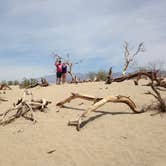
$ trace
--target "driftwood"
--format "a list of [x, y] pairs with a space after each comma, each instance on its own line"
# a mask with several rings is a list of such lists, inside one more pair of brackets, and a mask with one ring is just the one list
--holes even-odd
[[134, 113], [141, 113], [145, 111], [141, 110], [138, 110], [135, 104], [129, 97], [123, 96], [110, 96], [103, 98], [97, 98], [93, 96], [85, 95], [78, 94], [72, 93], [73, 94], [66, 99], [58, 103], [57, 102], [57, 106], [61, 106], [60, 107], [64, 106], [65, 103], [69, 102], [74, 99], [79, 98], [90, 101], [93, 101], [94, 103], [91, 107], [84, 111], [86, 112], [82, 113], [78, 119], [79, 120], [73, 121], [69, 121], [68, 125], [76, 125], [77, 127], [78, 132], [80, 129], [80, 127], [82, 123], [83, 118], [89, 114], [90, 112], [94, 111], [105, 104], [109, 102], [118, 103], [122, 103], [127, 104]]
[[143, 77], [141, 76], [144, 76], [150, 79], [151, 82], [147, 85], [151, 85], [151, 84], [152, 81], [154, 86], [162, 87], [166, 88], [166, 83], [163, 79], [163, 78], [160, 77], [156, 74], [158, 74], [157, 72], [149, 71], [139, 71], [137, 72], [128, 74], [128, 75], [121, 76], [116, 78], [108, 79], [106, 80], [106, 84], [111, 84], [113, 82], [122, 82], [126, 80], [130, 80], [136, 78], [136, 80], [134, 80], [135, 85], [138, 85], [138, 81]]
[[6, 84], [0, 84], [0, 90], [11, 90], [12, 88]]
[[0, 98], [0, 103], [2, 101], [3, 102], [8, 101], [8, 100], [1, 97]]
[[75, 99], [79, 98], [80, 99], [88, 100], [89, 101], [93, 101], [95, 103], [103, 99], [104, 98], [97, 98], [93, 96], [88, 95], [84, 95], [76, 93], [71, 93], [71, 96], [70, 96], [64, 100], [60, 102], [57, 103], [56, 106], [63, 107], [65, 103], [68, 103]]
[[113, 79], [112, 73], [113, 75], [112, 70], [112, 66], [109, 70], [106, 82], [106, 84], [111, 84]]
[[33, 87], [39, 86], [44, 87], [49, 86], [49, 84], [45, 78], [41, 78], [41, 83], [38, 82], [33, 84], [29, 85], [26, 87], [24, 88], [26, 89], [35, 88]]
[[76, 83], [77, 84], [78, 83], [78, 79], [76, 75], [74, 75], [72, 71], [73, 63], [68, 61], [68, 62], [65, 63], [68, 65], [69, 70], [67, 71], [68, 73], [71, 77], [71, 83]]
[[[34, 122], [36, 122], [35, 115], [34, 117], [34, 112], [38, 110], [42, 112], [44, 112], [45, 108], [47, 108], [47, 105], [51, 103], [52, 102], [45, 100], [47, 99], [34, 100], [33, 97], [32, 93], [27, 92], [29, 91], [24, 91], [23, 97], [16, 102], [18, 103], [14, 103], [12, 107], [6, 111], [4, 113], [0, 114], [1, 118], [0, 121], [0, 125], [4, 125], [8, 124], [18, 118], [22, 117], [26, 119], [30, 120]], [[27, 96], [31, 96], [30, 97], [28, 100]]]

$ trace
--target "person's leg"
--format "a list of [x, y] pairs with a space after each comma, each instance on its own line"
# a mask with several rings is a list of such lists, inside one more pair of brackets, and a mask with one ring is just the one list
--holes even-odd
[[64, 73], [64, 83], [66, 83], [66, 81], [67, 73]]
[[63, 72], [61, 77], [62, 79], [62, 84], [64, 84], [64, 73]]
[[61, 84], [62, 80], [62, 73], [59, 73], [59, 84]]
[[61, 82], [61, 78], [59, 76], [58, 81], [59, 86]]
[[60, 84], [61, 82], [61, 73], [59, 72], [57, 72], [57, 84]]
[[56, 84], [58, 84], [58, 71], [56, 74]]

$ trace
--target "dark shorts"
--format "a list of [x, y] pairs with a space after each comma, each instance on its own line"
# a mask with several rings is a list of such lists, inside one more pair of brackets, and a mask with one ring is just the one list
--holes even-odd
[[61, 78], [62, 74], [61, 72], [57, 72], [57, 78]]

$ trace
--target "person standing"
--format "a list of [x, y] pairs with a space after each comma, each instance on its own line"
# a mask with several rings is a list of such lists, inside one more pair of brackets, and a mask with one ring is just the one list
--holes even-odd
[[62, 65], [61, 60], [57, 60], [55, 63], [56, 69], [56, 84], [61, 84], [62, 70]]
[[62, 82], [63, 84], [66, 83], [67, 73], [67, 65], [68, 64], [64, 63], [62, 65]]

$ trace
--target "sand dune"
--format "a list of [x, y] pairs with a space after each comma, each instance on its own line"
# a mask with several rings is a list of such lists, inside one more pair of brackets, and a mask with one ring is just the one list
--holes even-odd
[[[79, 100], [71, 101], [73, 102], [67, 104], [68, 108], [61, 108], [59, 113], [57, 110], [56, 103], [69, 96], [71, 92], [77, 92], [102, 97], [109, 95], [122, 95], [131, 96], [131, 97], [139, 108], [146, 104], [151, 104], [155, 99], [151, 96], [144, 95], [144, 93], [151, 88], [143, 86], [134, 86], [133, 81], [127, 81], [120, 83], [114, 83], [110, 85], [106, 85], [102, 82], [96, 83], [86, 83], [75, 85], [53, 85], [44, 88], [40, 87], [37, 87], [31, 90], [36, 98], [44, 97], [52, 102], [47, 113], [36, 112], [35, 114], [38, 121], [35, 125], [30, 121], [23, 119], [18, 119], [12, 123], [4, 127], [0, 127], [0, 166], [86, 166], [140, 166], [166, 166], [166, 119], [165, 115], [150, 116], [151, 112], [147, 112], [142, 114], [133, 114], [131, 110], [125, 104], [114, 104], [110, 103], [103, 106], [96, 112], [91, 113], [87, 118], [87, 122], [80, 132], [76, 131], [75, 127], [71, 127], [67, 126], [68, 120], [75, 120], [82, 111], [90, 106], [91, 102]], [[23, 91], [16, 87], [11, 87], [14, 88], [1, 95], [8, 99], [10, 101], [0, 103], [0, 113], [4, 111], [8, 108], [22, 95]], [[161, 94], [166, 97], [166, 91]], [[141, 81], [142, 85], [145, 82]]]

